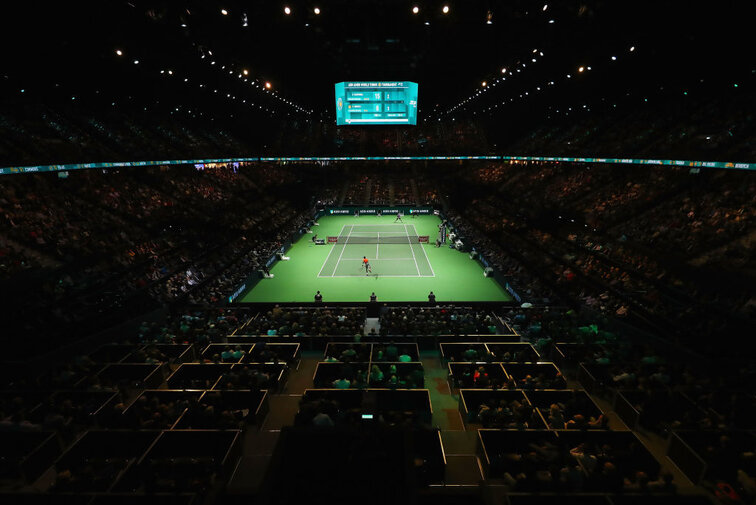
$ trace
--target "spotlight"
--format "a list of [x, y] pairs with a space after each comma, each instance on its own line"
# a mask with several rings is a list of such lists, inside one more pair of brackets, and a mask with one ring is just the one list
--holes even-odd
[[491, 10], [488, 10], [486, 17], [486, 24], [492, 24], [492, 19], [493, 15]]
[[284, 8], [284, 12], [286, 15], [290, 15], [291, 14], [291, 10], [290, 7], [286, 6]]
[[482, 82], [482, 87], [486, 87], [487, 86], [487, 82], [485, 81]]
[[265, 88], [267, 89], [271, 89], [272, 86], [271, 83], [266, 81], [265, 84]]
[[246, 68], [245, 70], [244, 68], [243, 73], [245, 76], [249, 74], [249, 72]]
[[221, 9], [222, 16], [223, 15], [228, 15], [228, 11], [225, 9]]
[[444, 5], [442, 9], [442, 11], [444, 14], [448, 14], [450, 9], [448, 5]]
[[502, 74], [506, 74], [507, 70], [506, 68], [502, 68], [501, 71]]
[[414, 14], [418, 14], [420, 9], [419, 8], [418, 6], [414, 6], [412, 9], [412, 11]]
[[313, 11], [315, 15], [319, 15], [321, 12], [321, 10], [317, 7], [315, 7]]
[[123, 52], [119, 49], [118, 48], [115, 52], [118, 56], [122, 56], [123, 54]]

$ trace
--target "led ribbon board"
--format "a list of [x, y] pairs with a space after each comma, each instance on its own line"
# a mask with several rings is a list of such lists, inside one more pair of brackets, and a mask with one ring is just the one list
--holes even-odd
[[265, 157], [167, 160], [111, 162], [78, 163], [54, 165], [13, 166], [0, 167], [0, 175], [5, 175], [44, 172], [56, 172], [73, 170], [118, 168], [169, 165], [196, 165], [259, 162], [294, 162], [357, 161], [407, 161], [430, 160], [488, 160], [513, 161], [539, 161], [575, 163], [595, 163], [629, 165], [658, 165], [697, 168], [732, 169], [737, 170], [756, 171], [756, 163], [750, 162], [649, 159], [549, 157], [535, 156], [512, 156], [486, 155], [484, 156], [361, 156]]
[[335, 84], [335, 98], [337, 125], [356, 125], [375, 124], [379, 125], [394, 124], [417, 125], [418, 84], [406, 81], [396, 81], [394, 82], [343, 82]]

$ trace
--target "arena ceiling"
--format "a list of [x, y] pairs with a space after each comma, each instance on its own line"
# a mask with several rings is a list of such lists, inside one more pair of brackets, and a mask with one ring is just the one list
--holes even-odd
[[614, 99], [632, 91], [662, 88], [682, 90], [699, 81], [721, 80], [735, 83], [753, 74], [752, 44], [742, 1], [702, 2], [536, 0], [436, 1], [363, 0], [289, 1], [193, 0], [189, 1], [123, 0], [116, 1], [43, 3], [15, 2], [4, 7], [4, 85], [11, 92], [35, 93], [42, 99], [81, 100], [97, 96], [104, 106], [138, 103], [195, 113], [222, 106], [242, 116], [249, 113], [306, 120], [333, 120], [333, 83], [345, 80], [410, 80], [420, 83], [420, 119], [427, 122], [493, 111], [508, 119], [533, 109], [551, 111], [589, 99]]

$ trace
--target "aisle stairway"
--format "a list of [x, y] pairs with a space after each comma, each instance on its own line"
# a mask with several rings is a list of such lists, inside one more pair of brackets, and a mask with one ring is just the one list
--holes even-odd
[[[475, 498], [480, 503], [501, 503], [505, 499], [507, 488], [502, 481], [485, 479], [478, 455], [478, 425], [465, 426], [459, 410], [459, 392], [451, 389], [447, 378], [447, 369], [441, 362], [440, 354], [436, 349], [420, 352], [420, 357], [425, 373], [425, 386], [429, 391], [433, 413], [432, 420], [433, 426], [439, 429], [446, 459], [445, 477], [443, 482], [430, 485], [424, 492], [426, 498], [442, 495], [446, 497], [453, 495], [465, 500]], [[282, 428], [293, 425], [304, 390], [313, 387], [313, 377], [317, 364], [322, 359], [323, 351], [304, 351], [297, 369], [291, 371], [285, 388], [270, 397], [270, 411], [265, 421], [258, 431], [247, 431], [244, 442], [243, 455], [228, 485], [228, 499], [241, 503], [265, 489], [265, 477], [275, 450]], [[638, 433], [639, 439], [659, 461], [663, 468], [673, 472], [680, 494], [700, 494], [700, 489], [693, 486], [666, 457], [666, 441], [646, 433]], [[593, 398], [609, 417], [612, 430], [624, 431], [628, 429], [613, 411], [612, 405], [600, 398]], [[568, 380], [568, 387], [581, 388], [574, 380]], [[367, 320], [366, 328], [378, 322]]]

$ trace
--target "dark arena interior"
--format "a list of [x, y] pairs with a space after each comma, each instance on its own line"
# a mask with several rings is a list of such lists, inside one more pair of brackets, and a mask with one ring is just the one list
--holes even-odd
[[756, 76], [752, 20], [747, 1], [683, 2], [636, 0], [327, 0], [116, 0], [95, 2], [4, 2], [0, 96], [0, 499], [4, 504], [277, 505], [639, 505], [756, 504], [756, 359], [747, 344], [756, 334]]

